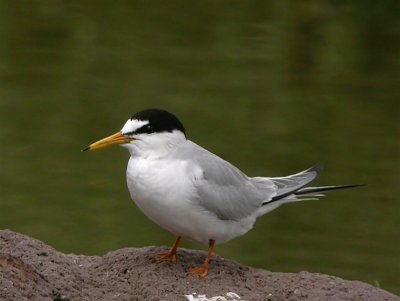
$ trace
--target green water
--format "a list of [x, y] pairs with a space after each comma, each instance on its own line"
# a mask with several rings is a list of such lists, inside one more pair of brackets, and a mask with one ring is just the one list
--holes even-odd
[[[397, 2], [319, 1], [296, 2], [236, 1], [145, 1], [139, 2], [77, 1], [0, 1], [0, 228], [8, 228], [37, 238], [64, 252], [102, 254], [119, 248], [172, 244], [174, 237], [147, 220], [131, 202], [125, 183], [125, 169], [129, 154], [121, 148], [81, 154], [80, 149], [89, 143], [117, 131], [133, 113], [144, 108], [158, 107], [173, 111], [186, 126], [189, 138], [235, 164], [249, 175], [281, 176], [299, 171], [321, 161], [325, 163], [325, 172], [316, 185], [366, 183], [368, 187], [332, 193], [322, 201], [289, 204], [259, 219], [254, 229], [246, 235], [216, 248], [217, 254], [241, 263], [276, 271], [297, 272], [303, 270], [332, 274], [348, 279], [362, 280], [400, 295], [400, 199], [400, 85], [399, 6]], [[206, 249], [202, 245], [185, 241], [183, 247]]]

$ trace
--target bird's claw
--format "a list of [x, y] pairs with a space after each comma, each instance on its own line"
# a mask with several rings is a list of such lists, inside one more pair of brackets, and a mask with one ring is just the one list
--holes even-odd
[[203, 266], [201, 267], [190, 268], [188, 271], [189, 274], [204, 277], [208, 275], [208, 268]]
[[177, 262], [177, 254], [174, 252], [168, 252], [164, 253], [158, 253], [154, 255], [154, 258], [159, 261], [167, 261], [175, 263]]

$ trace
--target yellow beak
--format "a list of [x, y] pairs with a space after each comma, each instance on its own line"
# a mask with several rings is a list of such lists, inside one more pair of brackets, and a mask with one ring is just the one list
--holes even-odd
[[124, 136], [119, 132], [118, 132], [114, 134], [98, 141], [91, 144], [89, 146], [82, 150], [82, 151], [95, 150], [121, 144], [128, 143], [133, 140], [135, 139], [133, 138], [132, 138]]

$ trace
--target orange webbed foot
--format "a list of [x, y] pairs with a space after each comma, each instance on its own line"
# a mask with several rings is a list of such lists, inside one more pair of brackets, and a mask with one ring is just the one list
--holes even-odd
[[200, 267], [190, 268], [188, 271], [189, 274], [204, 277], [208, 275], [208, 267], [205, 267], [204, 266]]
[[158, 253], [154, 255], [154, 258], [159, 261], [167, 261], [175, 263], [177, 262], [177, 256], [176, 252], [168, 252], [164, 253]]
[[207, 256], [204, 263], [202, 267], [190, 268], [188, 271], [189, 274], [193, 275], [197, 275], [203, 277], [207, 276], [208, 274], [208, 269], [209, 263], [211, 259], [212, 252], [215, 242], [215, 240], [210, 240], [208, 249]]
[[169, 252], [155, 254], [153, 257], [154, 258], [159, 261], [167, 261], [175, 263], [177, 262], [177, 251], [181, 238], [180, 236], [177, 236], [175, 241], [174, 244]]

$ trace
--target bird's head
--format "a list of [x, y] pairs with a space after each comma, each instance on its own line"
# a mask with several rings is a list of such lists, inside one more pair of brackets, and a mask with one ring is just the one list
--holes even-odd
[[164, 110], [156, 109], [146, 109], [135, 114], [128, 120], [120, 131], [112, 135], [91, 144], [82, 151], [84, 151], [101, 149], [115, 145], [120, 145], [127, 148], [133, 154], [143, 151], [156, 151], [168, 148], [181, 141], [186, 140], [185, 128], [176, 116]]

